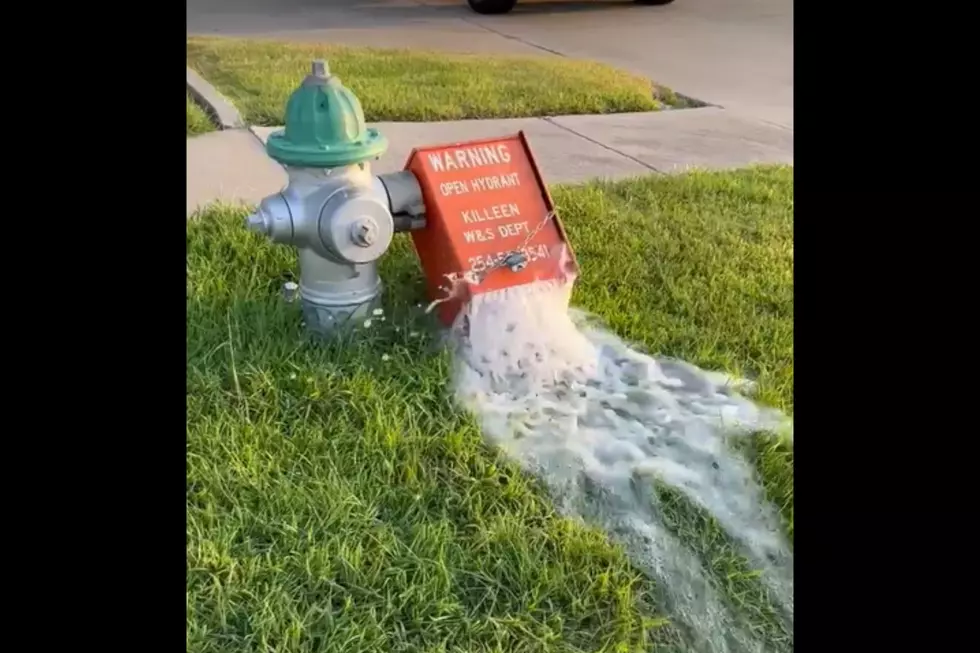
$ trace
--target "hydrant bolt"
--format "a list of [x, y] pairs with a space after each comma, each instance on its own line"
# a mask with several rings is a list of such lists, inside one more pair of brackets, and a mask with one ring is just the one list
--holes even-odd
[[378, 227], [376, 223], [369, 218], [365, 218], [353, 224], [352, 233], [352, 240], [358, 245], [365, 247], [370, 247], [377, 241], [378, 233]]

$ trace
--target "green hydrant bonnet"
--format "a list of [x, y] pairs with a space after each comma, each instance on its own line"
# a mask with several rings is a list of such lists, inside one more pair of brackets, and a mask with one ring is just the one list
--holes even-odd
[[330, 75], [325, 61], [313, 61], [311, 73], [291, 95], [287, 103], [284, 129], [270, 134], [266, 147], [269, 156], [285, 166], [329, 168], [352, 165], [376, 158], [387, 150], [387, 139], [376, 130], [367, 128], [360, 102], [350, 90], [343, 86], [338, 78]]

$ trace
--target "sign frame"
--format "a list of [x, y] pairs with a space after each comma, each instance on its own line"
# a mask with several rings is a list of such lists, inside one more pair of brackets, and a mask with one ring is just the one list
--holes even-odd
[[[416, 158], [428, 152], [468, 147], [477, 147], [517, 140], [532, 174], [536, 190], [546, 209], [552, 216], [558, 237], [565, 249], [566, 261], [563, 273], [578, 275], [581, 269], [564, 225], [561, 220], [552, 196], [545, 182], [525, 131], [505, 135], [417, 147], [413, 148], [407, 158], [403, 169], [415, 172], [424, 195], [431, 180], [424, 179], [412, 169]], [[480, 287], [463, 282], [461, 292], [454, 293], [452, 299], [446, 300], [444, 287], [438, 283], [438, 278], [448, 274], [465, 272], [465, 268], [460, 270], [449, 270], [434, 261], [426, 261], [427, 255], [431, 253], [431, 247], [427, 245], [420, 246], [421, 233], [433, 229], [441, 230], [439, 234], [427, 233], [425, 239], [439, 237], [454, 243], [447, 226], [443, 224], [433, 224], [430, 214], [434, 213], [426, 202], [427, 226], [419, 232], [412, 232], [413, 244], [426, 276], [427, 293], [430, 301], [442, 300], [437, 308], [440, 319], [447, 326], [451, 325], [462, 306], [475, 294], [481, 294]], [[512, 285], [523, 285], [532, 281], [523, 281]], [[453, 255], [459, 254], [454, 246]], [[443, 223], [447, 217], [442, 216]]]

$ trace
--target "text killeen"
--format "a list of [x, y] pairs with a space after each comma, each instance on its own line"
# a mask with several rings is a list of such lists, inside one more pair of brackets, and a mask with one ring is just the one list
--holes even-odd
[[461, 211], [461, 215], [464, 223], [469, 224], [484, 222], [515, 217], [519, 217], [521, 214], [518, 206], [514, 203], [501, 204], [479, 209]]

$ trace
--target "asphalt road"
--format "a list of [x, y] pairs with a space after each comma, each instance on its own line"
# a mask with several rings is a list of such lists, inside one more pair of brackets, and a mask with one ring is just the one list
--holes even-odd
[[187, 34], [244, 35], [381, 47], [408, 47], [469, 52], [532, 53], [598, 60], [645, 75], [684, 94], [726, 108], [737, 114], [793, 128], [793, 0], [676, 0], [674, 4], [661, 7], [639, 6], [628, 0], [598, 0], [570, 2], [547, 0], [522, 0], [510, 15], [481, 16], [472, 12], [463, 0], [187, 0]]

